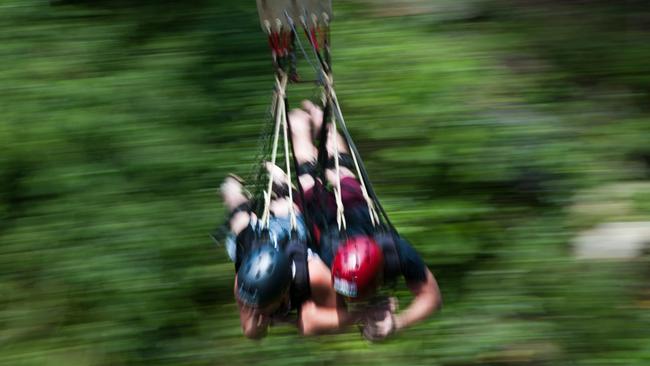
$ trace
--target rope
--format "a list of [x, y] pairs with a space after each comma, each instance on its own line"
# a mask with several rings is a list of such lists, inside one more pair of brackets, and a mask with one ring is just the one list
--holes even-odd
[[372, 198], [376, 209], [378, 209], [384, 221], [391, 229], [395, 230], [395, 229], [380, 201], [379, 201], [360, 154], [346, 126], [337, 100], [336, 110], [338, 118], [343, 121], [340, 127], [352, 152], [354, 157], [358, 160], [358, 167], [361, 172], [362, 178], [365, 182], [368, 195]]
[[[263, 227], [269, 228], [270, 210], [271, 197], [273, 181], [273, 177], [270, 173], [267, 189], [264, 194], [264, 208], [261, 221]], [[281, 74], [276, 77], [276, 84], [277, 104], [279, 110], [284, 100], [287, 82], [287, 78], [286, 74]], [[271, 164], [275, 165], [276, 161], [280, 127], [282, 123], [281, 116], [282, 118], [282, 112], [278, 111], [276, 113], [276, 118], [273, 141]]]
[[[324, 92], [325, 96], [329, 96], [325, 105], [325, 111], [329, 110], [332, 103], [337, 108], [330, 108], [335, 110], [337, 119], [341, 122], [341, 126], [347, 143], [351, 150], [354, 164], [361, 184], [362, 195], [366, 201], [371, 221], [373, 226], [379, 225], [381, 221], [375, 207], [375, 202], [387, 222], [392, 226], [388, 217], [375, 194], [367, 175], [365, 168], [362, 164], [360, 155], [347, 129], [333, 85], [332, 75], [327, 71], [332, 69], [329, 64], [330, 58], [330, 50], [329, 27], [326, 26], [325, 37], [325, 61], [318, 51], [318, 46], [314, 43], [305, 20], [305, 17], [301, 16], [301, 24], [314, 53], [317, 57], [320, 65], [320, 81], [324, 88]], [[298, 44], [306, 58], [308, 57], [299, 39]], [[288, 16], [290, 25], [295, 33], [295, 27], [292, 19]], [[321, 138], [324, 136], [325, 122], [321, 131]], [[335, 161], [335, 165], [338, 165], [338, 153], [336, 153]], [[326, 154], [324, 159], [319, 159], [319, 163], [323, 164], [326, 160]], [[337, 181], [340, 181], [340, 176], [337, 171]], [[338, 218], [337, 212], [337, 219], [341, 228], [341, 222]], [[333, 124], [336, 129], [336, 122], [334, 119]], [[337, 146], [338, 142], [336, 138], [335, 149]], [[326, 19], [326, 25], [330, 21]], [[339, 203], [337, 200], [337, 207]]]
[[337, 100], [336, 110], [338, 118], [343, 121], [340, 127], [349, 146], [354, 155], [358, 160], [358, 165], [360, 169], [362, 177], [366, 184], [367, 192], [374, 202], [375, 205], [379, 210], [385, 222], [391, 229], [395, 230], [395, 229], [386, 212], [378, 198], [375, 192], [358, 150], [352, 139], [345, 123]]
[[282, 115], [282, 121], [284, 138], [283, 145], [284, 143], [285, 158], [286, 168], [287, 184], [289, 195], [289, 209], [291, 225], [292, 230], [295, 230], [297, 227], [296, 215], [294, 210], [294, 206], [291, 174], [288, 131], [288, 126], [286, 110], [285, 105], [285, 99], [282, 99], [282, 108], [280, 112]]
[[257, 144], [259, 148], [254, 160], [256, 162], [251, 165], [247, 178], [247, 184], [253, 193], [251, 202], [252, 204], [252, 211], [261, 213], [264, 208], [264, 195], [266, 187], [268, 174], [267, 169], [259, 162], [270, 161], [271, 149], [273, 141], [273, 133], [275, 125], [275, 120], [277, 112], [277, 98], [278, 94], [274, 91], [277, 89], [274, 84], [272, 95], [271, 102], [265, 114], [265, 123], [263, 128], [258, 137]]
[[[326, 25], [324, 30], [320, 29], [315, 19], [311, 19], [314, 24], [313, 28], [307, 25], [307, 15], [300, 16], [300, 21], [305, 35], [318, 62], [314, 64], [303, 46], [292, 18], [285, 12], [292, 34], [291, 44], [295, 40], [310, 66], [315, 70], [319, 77], [318, 83], [323, 86], [324, 112], [323, 126], [320, 135], [321, 139], [318, 160], [323, 178], [325, 178], [325, 164], [327, 160], [327, 151], [321, 151], [326, 143], [327, 138], [326, 125], [331, 122], [334, 136], [334, 156], [336, 180], [334, 192], [337, 208], [337, 222], [340, 230], [346, 228], [340, 178], [340, 165], [339, 142], [337, 136], [339, 126], [350, 151], [360, 183], [361, 191], [367, 205], [370, 218], [373, 226], [381, 225], [383, 219], [392, 229], [393, 227], [384, 209], [378, 199], [371, 183], [359, 152], [351, 137], [346, 125], [334, 87], [331, 72], [330, 36], [329, 31], [329, 19], [324, 20]], [[275, 112], [275, 121], [271, 162], [276, 163], [280, 127], [283, 127], [285, 162], [287, 169], [287, 182], [289, 190], [291, 225], [294, 230], [297, 224], [291, 185], [291, 175], [289, 145], [293, 148], [293, 144], [289, 135], [291, 128], [288, 118], [286, 91], [288, 77], [283, 67], [283, 60], [287, 55], [289, 44], [285, 48], [285, 54], [273, 53], [278, 54], [276, 66], [279, 72], [276, 78], [276, 89], [272, 103], [272, 108]], [[269, 222], [271, 197], [273, 182], [273, 177], [270, 173], [268, 187], [264, 195], [264, 212], [262, 216], [262, 224], [268, 228]], [[278, 38], [269, 40], [277, 46], [271, 48], [282, 48], [282, 23], [276, 25], [278, 29]], [[321, 41], [324, 55], [321, 54], [318, 36], [324, 37]], [[299, 189], [304, 205], [304, 193], [299, 185]], [[267, 23], [267, 30], [271, 33], [271, 26]], [[298, 168], [294, 153], [294, 166]]]
[[[358, 151], [352, 148], [351, 140], [346, 137], [346, 141], [350, 147], [352, 154], [353, 161], [355, 166], [356, 172], [360, 182], [362, 194], [367, 204], [370, 218], [373, 226], [376, 226], [380, 223], [379, 216], [376, 211], [373, 199], [369, 196], [366, 181], [360, 167], [359, 160], [357, 157]], [[342, 126], [345, 126], [345, 121], [340, 110], [340, 105], [339, 105], [336, 93], [333, 88], [331, 78], [327, 75], [324, 74], [323, 77], [326, 83], [325, 87], [330, 96], [332, 102], [335, 108], [332, 108], [337, 112], [338, 119]], [[338, 167], [338, 151], [336, 151], [335, 163]], [[334, 128], [334, 132], [336, 132], [336, 121], [333, 121]], [[335, 147], [337, 148], [338, 142], [335, 135]], [[341, 179], [337, 171], [337, 180]]]

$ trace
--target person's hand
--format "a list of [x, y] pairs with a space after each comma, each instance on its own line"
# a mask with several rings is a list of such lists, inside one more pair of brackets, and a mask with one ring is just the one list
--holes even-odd
[[399, 328], [394, 314], [397, 310], [397, 298], [390, 298], [385, 301], [375, 304], [367, 311], [365, 320], [362, 329], [362, 334], [367, 341], [376, 342], [380, 341], [391, 335]]
[[266, 336], [271, 320], [271, 318], [258, 310], [244, 305], [238, 301], [240, 306], [240, 319], [243, 332], [245, 336], [251, 339], [260, 339]]
[[286, 186], [288, 181], [286, 173], [278, 166], [270, 162], [264, 162], [264, 166], [270, 176], [272, 177], [273, 183], [279, 186]]
[[394, 317], [391, 312], [386, 311], [382, 320], [373, 321], [369, 321], [364, 325], [362, 329], [362, 333], [365, 339], [372, 342], [377, 342], [383, 340], [395, 332], [395, 322]]
[[271, 317], [266, 314], [263, 313], [258, 311], [255, 311], [254, 315], [254, 319], [256, 319], [256, 326], [259, 328], [265, 328], [269, 326], [271, 322]]
[[310, 116], [311, 128], [312, 137], [314, 140], [319, 138], [320, 132], [322, 126], [323, 118], [323, 110], [312, 102], [308, 100], [304, 100], [302, 103], [302, 109], [307, 112]]
[[220, 185], [220, 192], [223, 200], [228, 209], [232, 211], [240, 205], [247, 201], [250, 195], [244, 188], [242, 179], [232, 174], [225, 178], [224, 182]]

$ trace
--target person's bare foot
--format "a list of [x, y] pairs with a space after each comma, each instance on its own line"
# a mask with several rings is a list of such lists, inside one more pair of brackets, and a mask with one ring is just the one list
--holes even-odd
[[243, 183], [242, 179], [234, 175], [228, 175], [224, 180], [220, 187], [220, 192], [222, 196], [225, 206], [231, 211], [249, 200], [248, 194], [245, 190], [242, 183]]
[[280, 167], [270, 162], [264, 162], [264, 166], [267, 171], [272, 178], [273, 179], [273, 183], [279, 185], [286, 185], [288, 181], [287, 175], [285, 173]]
[[288, 114], [288, 119], [291, 129], [293, 149], [294, 155], [299, 165], [310, 162], [315, 161], [319, 152], [314, 144], [312, 136], [313, 128], [311, 120], [312, 120], [311, 114], [302, 109], [294, 109]]
[[316, 139], [320, 133], [321, 128], [323, 121], [323, 112], [321, 108], [317, 106], [309, 100], [304, 100], [302, 103], [302, 107], [304, 111], [308, 113], [310, 117], [312, 129], [312, 138]]
[[271, 203], [270, 209], [277, 217], [285, 217], [289, 216], [290, 210], [290, 205], [294, 205], [293, 208], [297, 213], [298, 207], [293, 204], [289, 198], [289, 189], [293, 189], [293, 185], [289, 186], [288, 178], [284, 171], [279, 167], [269, 162], [264, 162], [265, 168], [266, 168], [273, 180], [273, 189], [274, 197]]

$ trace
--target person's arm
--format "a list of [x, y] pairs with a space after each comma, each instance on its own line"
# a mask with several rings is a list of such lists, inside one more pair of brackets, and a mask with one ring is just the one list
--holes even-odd
[[394, 316], [395, 323], [393, 331], [409, 327], [416, 323], [425, 319], [442, 306], [442, 299], [437, 281], [420, 256], [408, 242], [400, 237], [395, 244], [399, 253], [401, 272], [410, 291], [414, 296], [413, 300], [405, 310]]
[[311, 299], [303, 303], [300, 309], [299, 320], [299, 326], [300, 330], [303, 335], [312, 335], [335, 332], [357, 322], [361, 318], [361, 314], [356, 314], [348, 312], [345, 302], [336, 294], [331, 282], [331, 274], [329, 269], [319, 258], [313, 258], [308, 261], [309, 273], [310, 277]]
[[334, 333], [344, 329], [349, 326], [358, 322], [362, 318], [362, 314], [348, 312], [345, 304], [342, 300], [337, 307], [331, 307], [319, 306], [312, 300], [307, 300], [302, 306], [300, 314], [299, 327], [302, 335], [317, 335], [321, 334]]
[[[394, 315], [388, 309], [383, 316], [379, 315], [380, 320], [375, 321], [371, 330], [374, 334], [371, 338], [378, 339], [386, 337], [392, 333], [411, 326], [425, 319], [441, 307], [442, 302], [440, 292], [436, 281], [432, 273], [426, 268], [426, 278], [425, 282], [407, 284], [414, 296], [413, 300], [406, 309], [398, 314]], [[336, 307], [319, 306], [311, 300], [302, 305], [300, 326], [303, 334], [310, 335], [333, 332], [347, 327], [369, 317], [375, 317], [378, 310], [371, 309], [361, 312], [349, 312], [343, 300], [339, 300]]]
[[406, 283], [414, 298], [410, 304], [405, 310], [394, 316], [394, 329], [398, 330], [409, 327], [425, 319], [435, 311], [439, 310], [442, 305], [442, 300], [439, 288], [436, 279], [427, 267], [426, 270], [426, 278], [425, 282], [415, 283]]
[[432, 273], [425, 267], [425, 281], [413, 281], [407, 284], [410, 290], [414, 295], [414, 299], [406, 309], [398, 314], [394, 315], [397, 306], [396, 299], [390, 298], [389, 303], [368, 312], [363, 329], [363, 334], [366, 339], [372, 341], [379, 341], [402, 329], [409, 327], [416, 323], [425, 319], [435, 311], [441, 307], [441, 298], [437, 283]]
[[414, 296], [413, 300], [405, 310], [397, 314], [395, 301], [387, 308], [379, 308], [374, 313], [370, 313], [364, 328], [364, 336], [368, 339], [373, 341], [382, 339], [399, 330], [413, 325], [425, 319], [442, 306], [442, 299], [439, 288], [434, 276], [414, 249], [406, 240], [400, 238], [395, 242], [399, 255], [401, 272], [409, 289]]

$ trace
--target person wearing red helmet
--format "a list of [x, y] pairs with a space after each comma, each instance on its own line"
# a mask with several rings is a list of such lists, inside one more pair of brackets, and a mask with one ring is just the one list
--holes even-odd
[[338, 250], [333, 262], [331, 271], [332, 273], [333, 286], [338, 293], [349, 299], [362, 298], [367, 298], [375, 293], [380, 283], [384, 259], [382, 250], [379, 246], [371, 237], [365, 236], [356, 236], [346, 241]]
[[[323, 111], [307, 100], [300, 109], [294, 110], [289, 114], [295, 156], [298, 163], [299, 182], [304, 193], [299, 206], [309, 216], [317, 253], [331, 269], [333, 285], [341, 300], [352, 302], [373, 302], [373, 297], [382, 285], [403, 277], [414, 298], [406, 309], [397, 314], [394, 299], [385, 306], [370, 306], [360, 311], [347, 311], [344, 301], [339, 301], [338, 310], [323, 324], [332, 328], [342, 328], [351, 323], [362, 323], [364, 336], [370, 340], [380, 340], [399, 330], [410, 326], [425, 319], [440, 307], [442, 302], [438, 285], [433, 275], [409, 243], [394, 232], [378, 233], [372, 222], [366, 200], [362, 191], [362, 184], [353, 172], [353, 160], [345, 139], [333, 130], [330, 124], [323, 130]], [[313, 141], [319, 133], [327, 135], [325, 146], [328, 159], [323, 168], [323, 159], [319, 157], [319, 150]], [[337, 196], [327, 188], [326, 184], [339, 188], [340, 200], [344, 207], [343, 217], [337, 217]], [[337, 220], [347, 222], [343, 233], [339, 232]], [[338, 152], [339, 162], [336, 172], [333, 158]], [[325, 173], [318, 177], [319, 166]]]

